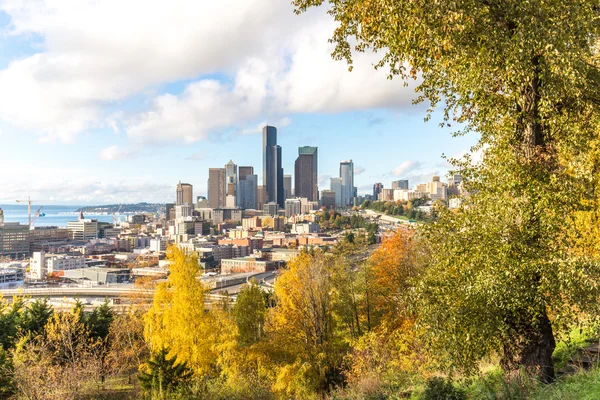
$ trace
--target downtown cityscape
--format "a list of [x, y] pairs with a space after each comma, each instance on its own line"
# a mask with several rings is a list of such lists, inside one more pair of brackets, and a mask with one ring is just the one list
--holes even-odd
[[181, 0], [0, 0], [0, 400], [600, 400], [600, 0], [557, 1], [477, 0], [221, 0], [216, 2]]

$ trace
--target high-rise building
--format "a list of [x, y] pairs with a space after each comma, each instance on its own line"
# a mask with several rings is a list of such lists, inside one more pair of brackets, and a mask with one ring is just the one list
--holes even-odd
[[409, 181], [407, 180], [395, 180], [397, 181], [392, 181], [392, 189], [397, 189], [408, 190], [409, 188]]
[[254, 174], [254, 168], [251, 166], [239, 166], [238, 171], [238, 185], [236, 202], [237, 200], [237, 206], [243, 209], [255, 209], [257, 206], [257, 192], [258, 184], [257, 175]]
[[318, 147], [304, 146], [303, 147], [299, 147], [298, 152], [299, 155], [295, 163], [295, 196], [307, 198], [312, 201], [318, 201]]
[[0, 209], [0, 256], [7, 256], [13, 258], [21, 258], [29, 256], [30, 248], [30, 230], [28, 225], [21, 225], [20, 223], [12, 222], [4, 222], [4, 217], [2, 209]]
[[165, 218], [167, 221], [172, 220], [175, 218], [175, 209], [176, 205], [173, 203], [166, 203], [165, 210]]
[[285, 202], [285, 213], [286, 219], [295, 215], [299, 215], [303, 213], [302, 207], [302, 203], [301, 199], [297, 198], [292, 198], [294, 199], [287, 199]]
[[250, 175], [254, 175], [254, 167], [250, 166], [239, 166], [238, 171], [238, 177], [240, 181], [243, 180], [245, 180], [246, 176]]
[[238, 169], [236, 164], [231, 160], [225, 165], [226, 185], [226, 190], [227, 196], [236, 196], [238, 179]]
[[178, 182], [176, 189], [176, 205], [183, 205], [185, 204], [190, 205], [194, 205], [193, 198], [193, 188], [191, 184]]
[[340, 178], [331, 178], [330, 183], [330, 190], [335, 193], [335, 207], [341, 207], [342, 205], [342, 198], [343, 198], [342, 194], [343, 188], [342, 183], [342, 179]]
[[282, 209], [284, 206], [284, 187], [282, 161], [282, 152], [281, 147], [277, 145], [277, 128], [270, 126], [265, 126], [263, 129], [263, 185], [265, 188], [268, 202], [276, 202]]
[[326, 208], [328, 209], [332, 209], [336, 208], [336, 194], [334, 191], [330, 190], [325, 190], [321, 191], [321, 206]]
[[257, 205], [256, 209], [261, 210], [262, 210], [264, 205], [268, 202], [267, 200], [267, 196], [266, 189], [264, 185], [259, 185], [261, 186], [257, 186]]
[[353, 197], [355, 196], [354, 177], [354, 165], [352, 160], [348, 160], [340, 162], [340, 176], [342, 188], [341, 189], [341, 206], [353, 205]]
[[293, 196], [292, 187], [292, 176], [290, 175], [284, 175], [284, 181], [283, 179], [284, 185], [284, 200], [291, 198]]
[[209, 208], [215, 208], [224, 207], [226, 203], [226, 172], [224, 168], [210, 168], [209, 171], [208, 188], [208, 192]]
[[379, 195], [384, 187], [382, 183], [378, 182], [379, 183], [374, 184], [373, 189], [373, 200], [378, 200], [379, 196]]
[[85, 219], [81, 211], [79, 216], [78, 221], [69, 221], [67, 224], [67, 228], [70, 232], [73, 240], [85, 241], [88, 240], [98, 239], [98, 220], [94, 219]]

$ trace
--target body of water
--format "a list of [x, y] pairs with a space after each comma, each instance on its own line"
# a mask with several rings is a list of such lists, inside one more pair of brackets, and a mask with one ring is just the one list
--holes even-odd
[[[81, 208], [81, 206], [44, 205], [40, 212], [46, 215], [38, 217], [35, 226], [51, 226], [66, 227], [69, 221], [77, 221], [79, 215], [75, 210]], [[0, 208], [3, 209], [5, 222], [19, 222], [26, 225], [28, 222], [27, 204], [11, 204], [1, 205], [0, 203]], [[107, 222], [112, 223], [113, 219], [113, 215], [103, 215], [87, 214], [83, 213], [85, 218], [96, 219], [100, 222]], [[32, 219], [38, 209], [41, 205], [32, 205]], [[116, 217], [123, 221], [125, 216], [121, 215]]]

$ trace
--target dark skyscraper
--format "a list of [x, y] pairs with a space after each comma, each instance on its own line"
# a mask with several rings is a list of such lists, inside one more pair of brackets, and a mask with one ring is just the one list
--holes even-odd
[[298, 149], [299, 155], [295, 163], [295, 196], [308, 199], [311, 201], [318, 201], [318, 147], [304, 146]]
[[209, 168], [208, 193], [209, 207], [213, 208], [225, 207], [226, 190], [226, 172], [224, 168]]
[[280, 207], [284, 208], [284, 186], [283, 179], [282, 156], [281, 147], [277, 145], [277, 128], [270, 126], [263, 127], [263, 185], [266, 189], [267, 199], [268, 202], [276, 202]]
[[379, 183], [374, 184], [373, 189], [373, 200], [378, 200], [379, 195], [383, 189], [384, 188], [382, 183], [378, 182]]

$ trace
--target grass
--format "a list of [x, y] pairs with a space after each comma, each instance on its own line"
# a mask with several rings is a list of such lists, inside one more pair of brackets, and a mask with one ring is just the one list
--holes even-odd
[[542, 386], [536, 391], [532, 393], [531, 400], [596, 400], [600, 398], [600, 369], [596, 368], [589, 371], [581, 371], [575, 374], [567, 376], [550, 385]]

